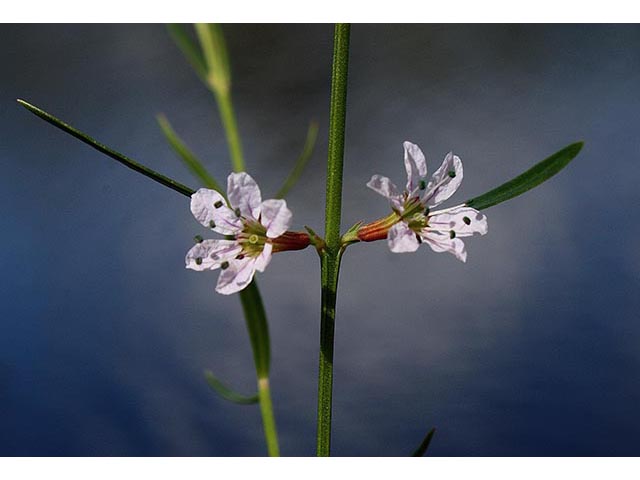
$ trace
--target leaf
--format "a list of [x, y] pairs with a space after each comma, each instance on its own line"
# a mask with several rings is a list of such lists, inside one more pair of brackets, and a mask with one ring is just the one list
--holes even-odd
[[95, 149], [139, 173], [186, 196], [190, 197], [195, 192], [192, 189], [139, 163], [124, 155], [100, 143], [87, 135], [37, 107], [23, 100], [19, 99], [17, 101], [31, 112], [58, 128], [80, 140]]
[[220, 396], [229, 401], [237, 404], [246, 405], [256, 404], [259, 400], [259, 396], [258, 394], [251, 396], [245, 396], [237, 393], [226, 386], [218, 379], [213, 374], [210, 370], [204, 372], [206, 380], [210, 387], [217, 392]]
[[187, 59], [203, 82], [207, 83], [207, 66], [203, 54], [199, 48], [191, 38], [182, 24], [167, 24], [167, 29], [176, 44]]
[[206, 187], [213, 189], [219, 192], [224, 192], [220, 185], [213, 176], [209, 174], [207, 170], [194, 154], [190, 150], [173, 129], [168, 120], [164, 115], [158, 115], [157, 120], [160, 127], [168, 142], [173, 149], [183, 161], [187, 167], [195, 176], [201, 180]]
[[230, 88], [231, 80], [229, 63], [225, 40], [220, 25], [213, 24], [198, 23], [194, 25], [200, 44], [206, 66], [207, 82], [214, 91], [222, 95], [227, 94]]
[[413, 452], [412, 456], [417, 457], [422, 457], [426, 453], [428, 448], [435, 433], [436, 429], [432, 428], [427, 434], [418, 448]]
[[577, 156], [583, 146], [583, 142], [578, 142], [572, 144], [557, 152], [520, 175], [496, 188], [484, 194], [474, 198], [466, 202], [467, 206], [480, 210], [485, 209], [520, 195], [542, 183], [556, 174], [566, 166], [571, 160]]
[[309, 125], [305, 142], [303, 149], [296, 162], [292, 170], [274, 198], [280, 199], [285, 197], [293, 186], [296, 184], [304, 170], [313, 152], [317, 138], [318, 128], [318, 123], [312, 120]]
[[269, 374], [270, 362], [270, 342], [266, 315], [260, 293], [255, 278], [251, 283], [244, 289], [239, 292], [241, 302], [251, 342], [257, 376], [259, 378], [267, 378]]

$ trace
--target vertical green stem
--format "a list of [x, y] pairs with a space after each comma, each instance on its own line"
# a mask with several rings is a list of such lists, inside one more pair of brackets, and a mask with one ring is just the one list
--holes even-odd
[[336, 296], [342, 250], [340, 235], [343, 162], [345, 131], [348, 62], [350, 28], [350, 24], [336, 24], [334, 34], [334, 53], [333, 57], [328, 156], [327, 166], [325, 238], [326, 246], [321, 255], [321, 282], [322, 286], [320, 347], [319, 364], [317, 437], [317, 456], [330, 456], [334, 342]]
[[215, 92], [215, 96], [219, 109], [221, 118], [225, 132], [233, 168], [235, 172], [245, 171], [245, 165], [243, 157], [243, 153], [235, 115], [230, 92], [220, 93]]
[[273, 412], [272, 404], [269, 385], [269, 381], [268, 377], [258, 378], [258, 387], [260, 408], [262, 416], [265, 435], [269, 456], [274, 457], [280, 456], [275, 420]]
[[[196, 24], [195, 28], [201, 45], [207, 69], [206, 74], [206, 81], [217, 102], [231, 157], [232, 168], [236, 172], [245, 171], [245, 166], [239, 132], [231, 97], [231, 77], [227, 51], [223, 33], [219, 25], [211, 24]], [[269, 456], [279, 456], [278, 438], [269, 387], [270, 343], [267, 319], [260, 293], [254, 279], [246, 288], [239, 293], [251, 342], [257, 377], [260, 408]]]

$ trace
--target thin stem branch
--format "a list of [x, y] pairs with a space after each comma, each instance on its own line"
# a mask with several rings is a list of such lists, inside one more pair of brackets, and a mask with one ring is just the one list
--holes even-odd
[[325, 238], [326, 245], [321, 254], [321, 281], [322, 285], [320, 347], [318, 389], [317, 447], [317, 456], [330, 456], [334, 344], [336, 294], [342, 250], [340, 235], [343, 162], [345, 135], [346, 103], [350, 24], [336, 24], [334, 34], [334, 51], [332, 71], [328, 157], [327, 166]]

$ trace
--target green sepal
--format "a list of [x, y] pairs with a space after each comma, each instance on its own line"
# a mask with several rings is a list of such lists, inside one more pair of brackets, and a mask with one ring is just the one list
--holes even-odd
[[542, 161], [520, 175], [492, 190], [484, 194], [467, 201], [465, 204], [478, 210], [485, 209], [520, 195], [542, 183], [556, 174], [566, 166], [571, 160], [577, 156], [583, 146], [583, 141], [571, 144]]

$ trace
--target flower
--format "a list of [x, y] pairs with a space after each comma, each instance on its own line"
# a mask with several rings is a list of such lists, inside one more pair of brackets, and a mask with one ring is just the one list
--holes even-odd
[[203, 239], [197, 235], [195, 245], [186, 253], [186, 268], [200, 271], [222, 269], [216, 288], [216, 292], [227, 295], [238, 292], [250, 283], [256, 271], [263, 272], [269, 263], [274, 249], [275, 239], [285, 234], [291, 222], [292, 214], [286, 205], [285, 200], [273, 199], [262, 201], [260, 189], [252, 177], [245, 172], [229, 174], [227, 181], [227, 192], [229, 204], [217, 190], [201, 188], [191, 196], [191, 211], [198, 222], [220, 234], [233, 237], [229, 239]]
[[461, 238], [478, 234], [483, 235], [487, 233], [487, 221], [485, 216], [477, 210], [462, 204], [442, 210], [432, 211], [432, 209], [452, 196], [461, 184], [463, 176], [462, 162], [459, 157], [450, 152], [446, 155], [442, 164], [427, 181], [427, 169], [425, 156], [419, 147], [405, 140], [404, 145], [404, 161], [407, 174], [406, 189], [401, 193], [391, 180], [381, 175], [373, 175], [367, 186], [389, 200], [393, 211], [390, 216], [362, 227], [358, 232], [358, 239], [366, 241], [377, 240], [386, 236], [390, 250], [394, 252], [415, 252], [421, 243], [427, 243], [435, 252], [449, 252], [465, 263], [467, 254], [464, 243]]

